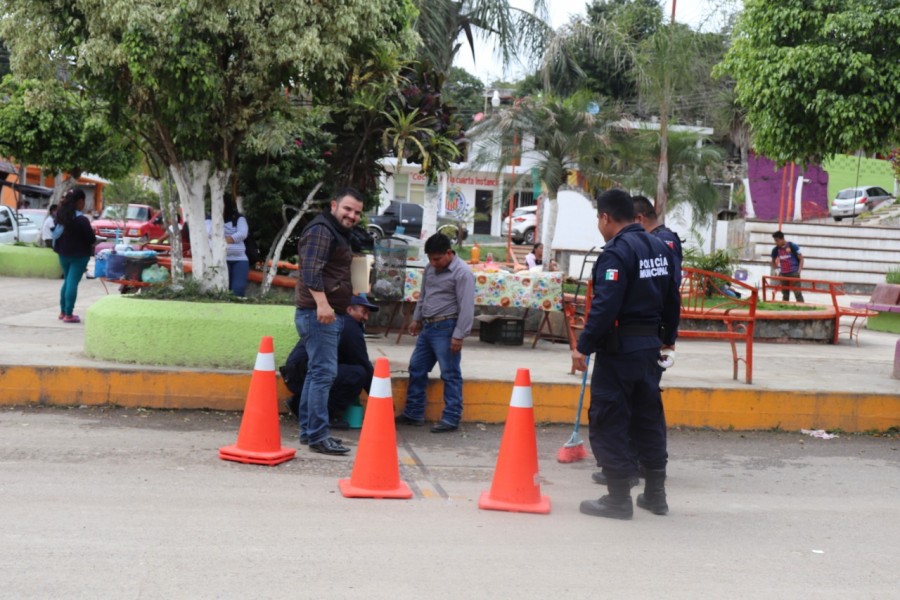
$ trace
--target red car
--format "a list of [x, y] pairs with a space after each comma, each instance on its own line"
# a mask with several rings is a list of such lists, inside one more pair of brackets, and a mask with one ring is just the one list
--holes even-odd
[[[98, 219], [93, 221], [92, 226], [97, 237], [102, 240], [122, 240], [126, 238], [139, 240], [142, 244], [162, 237], [165, 233], [165, 227], [162, 212], [148, 205], [138, 204], [129, 204], [127, 205], [113, 205], [106, 207]], [[179, 222], [183, 223], [183, 218], [179, 214]]]

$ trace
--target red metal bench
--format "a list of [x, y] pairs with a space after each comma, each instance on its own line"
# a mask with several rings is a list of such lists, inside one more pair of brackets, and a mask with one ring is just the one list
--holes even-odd
[[[724, 340], [730, 342], [733, 362], [733, 379], [738, 380], [738, 363], [743, 362], [745, 366], [745, 381], [752, 384], [752, 349], [758, 297], [757, 289], [745, 283], [719, 273], [684, 267], [681, 288], [681, 321], [678, 338]], [[744, 357], [739, 356], [737, 342], [743, 342], [745, 346]], [[709, 328], [696, 327], [703, 322], [709, 322]], [[729, 291], [739, 294], [740, 298], [730, 295]]]

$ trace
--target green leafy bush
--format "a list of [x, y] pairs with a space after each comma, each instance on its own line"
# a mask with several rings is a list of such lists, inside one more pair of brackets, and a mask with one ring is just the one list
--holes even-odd
[[709, 254], [705, 254], [697, 248], [692, 247], [684, 249], [684, 255], [683, 266], [713, 272], [732, 277], [737, 258], [734, 251], [728, 249], [715, 251]]
[[892, 284], [900, 284], [900, 267], [894, 267], [889, 270], [886, 274], [885, 278], [887, 283]]

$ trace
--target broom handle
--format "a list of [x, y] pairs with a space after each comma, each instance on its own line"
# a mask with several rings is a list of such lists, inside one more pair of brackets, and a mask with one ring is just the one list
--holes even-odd
[[590, 360], [590, 355], [587, 355], [585, 362], [585, 369], [583, 373], [580, 393], [574, 428], [574, 433], [577, 434], [580, 426], [580, 419], [583, 407], [583, 402]]

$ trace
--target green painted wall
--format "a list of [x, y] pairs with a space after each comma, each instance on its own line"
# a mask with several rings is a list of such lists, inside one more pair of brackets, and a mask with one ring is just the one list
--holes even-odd
[[838, 155], [823, 163], [823, 168], [829, 174], [828, 193], [829, 207], [837, 192], [842, 189], [860, 186], [866, 186], [877, 185], [894, 194], [894, 177], [890, 161], [864, 158], [860, 159], [854, 156], [844, 155]]
[[273, 336], [277, 367], [282, 365], [298, 339], [294, 321], [295, 308], [291, 306], [200, 303], [152, 300], [121, 296], [105, 296], [89, 307], [85, 321], [85, 353], [94, 358], [119, 362], [158, 365], [253, 370], [262, 336]]
[[62, 272], [57, 255], [50, 248], [33, 246], [23, 246], [8, 244], [0, 244], [0, 276], [58, 279], [62, 276]]

